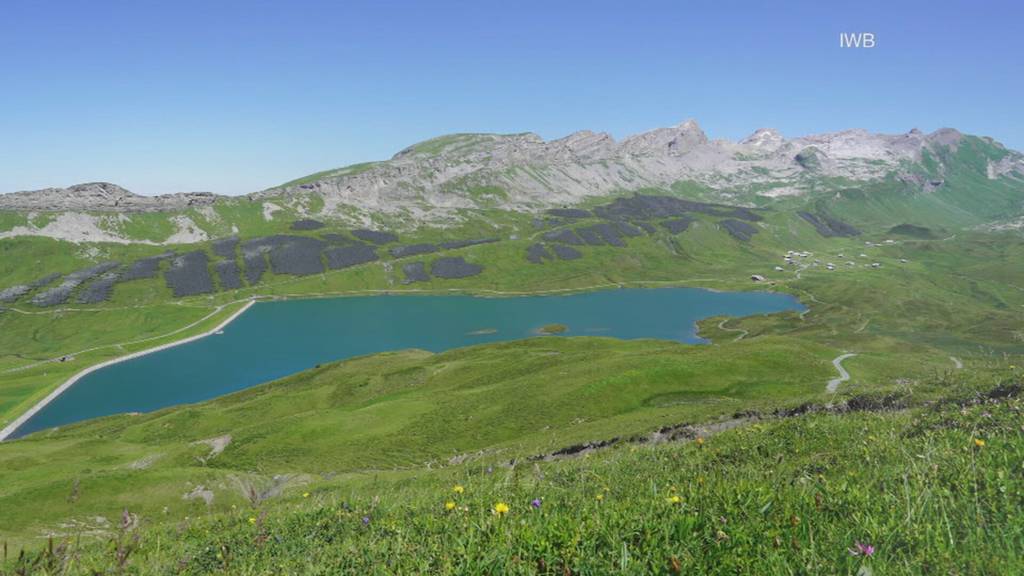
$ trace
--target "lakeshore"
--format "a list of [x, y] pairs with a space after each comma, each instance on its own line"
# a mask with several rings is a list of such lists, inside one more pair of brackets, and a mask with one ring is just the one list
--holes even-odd
[[67, 380], [5, 427], [0, 432], [0, 442], [6, 441], [22, 426], [47, 406], [59, 397], [84, 377], [96, 371], [119, 363], [138, 358], [192, 342], [218, 333], [249, 309], [257, 301], [253, 299], [248, 301], [238, 310], [211, 330], [179, 340], [122, 356], [88, 367], [77, 373]]
[[264, 302], [223, 337], [146, 356], [129, 363], [108, 364], [78, 376], [73, 389], [42, 407], [25, 420], [14, 436], [113, 414], [152, 411], [171, 406], [203, 401], [294, 374], [324, 363], [381, 352], [416, 349], [438, 353], [477, 344], [534, 337], [545, 326], [559, 323], [575, 334], [598, 333], [622, 339], [660, 339], [695, 344], [707, 342], [697, 334], [696, 320], [718, 315], [743, 316], [804, 309], [792, 295], [761, 292], [724, 292], [687, 288], [599, 290], [572, 295], [489, 298], [465, 296], [385, 295], [338, 298], [274, 299]]

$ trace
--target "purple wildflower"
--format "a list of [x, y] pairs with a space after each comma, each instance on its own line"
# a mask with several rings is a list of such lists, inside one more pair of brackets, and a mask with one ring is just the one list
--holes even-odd
[[540, 509], [541, 507], [542, 502], [540, 498], [536, 498], [531, 501], [531, 506], [535, 509]]
[[853, 556], [858, 556], [862, 555], [866, 557], [874, 556], [875, 549], [873, 545], [868, 544], [864, 544], [860, 542], [855, 542], [855, 547], [848, 549], [849, 553]]
[[369, 516], [364, 516], [363, 515], [362, 520], [363, 525], [369, 525], [371, 520]]

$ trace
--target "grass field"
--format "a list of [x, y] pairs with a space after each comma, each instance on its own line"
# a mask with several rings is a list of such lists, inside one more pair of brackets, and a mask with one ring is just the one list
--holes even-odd
[[[1019, 371], [996, 363], [926, 384], [940, 399], [910, 391], [893, 397], [852, 397], [853, 411], [808, 413], [784, 418], [746, 415], [731, 428], [713, 425], [689, 429], [680, 441], [658, 444], [625, 441], [567, 459], [529, 460], [530, 450], [495, 450], [473, 453], [461, 461], [379, 470], [270, 476], [270, 472], [224, 475], [236, 439], [222, 454], [207, 461], [203, 486], [216, 490], [212, 512], [200, 501], [182, 501], [173, 489], [167, 460], [184, 461], [181, 456], [166, 455], [145, 471], [126, 469], [101, 481], [96, 471], [64, 484], [61, 496], [43, 490], [22, 496], [40, 504], [55, 502], [76, 512], [50, 548], [42, 547], [6, 565], [11, 571], [33, 567], [55, 573], [127, 572], [132, 573], [509, 573], [513, 574], [690, 573], [729, 574], [843, 573], [916, 574], [922, 573], [1011, 574], [1022, 569], [1024, 485], [1016, 468], [1024, 454]], [[126, 426], [115, 419], [99, 427], [153, 443], [162, 440], [154, 424], [170, 416], [202, 423], [206, 418], [187, 410]], [[73, 450], [75, 432], [36, 444], [41, 448]], [[234, 402], [261, 402], [260, 395], [249, 392], [231, 402], [219, 401], [199, 410], [226, 410]], [[128, 495], [139, 491], [169, 507], [136, 505]], [[111, 511], [98, 526], [92, 508], [100, 500]], [[315, 373], [294, 384], [301, 393], [325, 374]], [[209, 447], [194, 446], [193, 466]]]

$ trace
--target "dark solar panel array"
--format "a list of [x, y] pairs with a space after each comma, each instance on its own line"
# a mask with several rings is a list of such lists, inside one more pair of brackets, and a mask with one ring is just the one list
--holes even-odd
[[208, 268], [209, 258], [205, 251], [192, 251], [173, 258], [164, 276], [166, 284], [172, 291], [175, 297], [181, 297], [214, 292], [214, 284]]
[[431, 266], [431, 274], [436, 277], [450, 279], [463, 278], [478, 275], [483, 271], [483, 267], [479, 265], [466, 262], [462, 257], [444, 257], [434, 260]]
[[65, 303], [70, 297], [73, 291], [80, 285], [90, 279], [107, 272], [119, 266], [119, 262], [106, 262], [94, 266], [76, 271], [67, 275], [59, 285], [39, 293], [31, 299], [32, 304], [42, 307], [47, 307]]
[[499, 238], [495, 238], [486, 238], [450, 241], [443, 242], [439, 244], [440, 247], [447, 250], [452, 249], [457, 249], [470, 246], [499, 242]]
[[554, 208], [546, 211], [547, 214], [557, 217], [563, 218], [578, 219], [591, 217], [593, 214], [587, 210], [572, 208]]
[[743, 241], [749, 241], [753, 235], [757, 233], [757, 228], [745, 222], [731, 219], [720, 220], [719, 224], [731, 235], [737, 239]]
[[86, 304], [94, 304], [109, 300], [112, 294], [114, 284], [119, 281], [120, 275], [115, 272], [108, 272], [95, 279], [84, 287], [79, 293], [77, 299], [79, 303]]
[[421, 244], [416, 244], [394, 247], [388, 250], [392, 256], [397, 258], [432, 253], [438, 251], [438, 246], [430, 243], [419, 243]]
[[526, 258], [529, 262], [537, 264], [543, 263], [543, 261], [553, 259], [552, 255], [544, 245], [539, 243], [531, 244], [527, 249], [527, 253]]
[[168, 252], [159, 255], [140, 259], [131, 263], [121, 277], [121, 281], [128, 281], [140, 279], [155, 278], [159, 272], [160, 263], [165, 260], [174, 256], [174, 252]]
[[229, 259], [234, 259], [236, 256], [236, 248], [239, 243], [239, 238], [235, 236], [215, 240], [212, 244], [212, 250], [214, 254], [222, 258]]
[[321, 273], [325, 270], [321, 254], [325, 244], [322, 240], [305, 237], [289, 236], [281, 243], [273, 247], [269, 253], [269, 258], [272, 270], [276, 274], [287, 274], [301, 276]]
[[357, 229], [352, 231], [352, 234], [357, 238], [361, 240], [373, 243], [378, 245], [390, 243], [398, 241], [398, 236], [389, 232], [384, 232], [365, 229]]
[[693, 221], [693, 219], [686, 217], [681, 217], [662, 221], [660, 224], [672, 234], [678, 234], [687, 230]]
[[216, 262], [214, 266], [220, 281], [221, 288], [227, 290], [237, 289], [243, 287], [241, 276], [241, 272], [237, 263], [235, 260], [225, 260]]
[[543, 233], [544, 240], [559, 242], [574, 245], [581, 245], [585, 244], [584, 240], [582, 239], [571, 229], [566, 228], [566, 229], [555, 230]]
[[301, 219], [292, 223], [290, 227], [292, 230], [299, 231], [305, 231], [316, 230], [324, 227], [325, 223], [311, 219]]
[[348, 246], [331, 247], [324, 251], [329, 269], [341, 269], [378, 260], [378, 256], [374, 248], [365, 244], [356, 244]]
[[582, 257], [582, 253], [578, 250], [570, 246], [554, 244], [552, 249], [557, 257], [562, 260], [574, 260]]
[[855, 227], [828, 215], [820, 213], [816, 214], [804, 211], [798, 213], [801, 217], [812, 225], [821, 236], [826, 237], [850, 237], [860, 235], [860, 230]]
[[402, 268], [405, 279], [404, 283], [424, 282], [430, 280], [430, 276], [426, 269], [425, 263], [421, 261], [404, 264]]

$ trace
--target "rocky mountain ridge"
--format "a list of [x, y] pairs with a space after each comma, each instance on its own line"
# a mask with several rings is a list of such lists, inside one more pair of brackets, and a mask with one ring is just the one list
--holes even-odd
[[32, 191], [23, 191], [5, 194], [0, 194], [0, 210], [37, 211], [92, 211], [129, 212], [174, 211], [214, 204], [220, 196], [207, 192], [189, 192], [152, 196], [136, 194], [115, 184], [104, 182], [94, 182], [74, 185], [66, 188], [49, 188]]
[[[760, 129], [740, 141], [710, 140], [694, 119], [672, 127], [656, 129], [619, 140], [606, 133], [582, 131], [549, 141], [535, 134], [455, 134], [435, 138], [406, 148], [388, 160], [329, 171], [248, 195], [249, 201], [299, 206], [302, 214], [309, 198], [318, 198], [316, 215], [366, 223], [380, 216], [415, 223], [441, 223], [459, 218], [462, 209], [489, 208], [529, 211], [576, 204], [592, 197], [650, 188], [666, 189], [682, 181], [698, 189], [701, 199], [749, 206], [754, 199], [800, 196], [828, 181], [859, 182], [875, 181], [894, 176], [925, 193], [942, 186], [943, 160], [968, 137], [948, 127], [928, 134], [915, 129], [903, 134], [877, 134], [858, 129], [786, 139], [775, 129]], [[225, 198], [209, 193], [186, 193], [143, 197], [108, 182], [0, 195], [0, 211], [90, 211], [129, 212], [176, 211], [213, 205]], [[980, 138], [999, 154], [987, 159], [986, 174], [989, 179], [1010, 178], [1024, 182], [1024, 157], [987, 138]], [[921, 165], [928, 160], [937, 174], [925, 175]]]
[[[576, 204], [590, 197], [646, 188], [668, 188], [681, 180], [707, 189], [704, 199], [749, 205], [752, 196], [776, 197], [801, 195], [826, 180], [871, 181], [894, 175], [925, 192], [941, 185], [941, 178], [923, 178], [920, 167], [925, 158], [936, 160], [941, 173], [943, 159], [966, 137], [955, 129], [941, 129], [927, 135], [916, 129], [901, 135], [876, 134], [859, 129], [787, 139], [773, 129], [760, 129], [741, 141], [710, 140], [695, 121], [688, 120], [676, 126], [654, 130], [616, 141], [610, 134], [581, 131], [549, 142], [532, 133], [507, 135], [457, 134], [429, 140], [400, 151], [392, 159], [358, 171], [344, 169], [319, 175], [315, 181], [277, 187], [252, 195], [257, 198], [314, 194], [323, 197], [327, 214], [347, 205], [371, 213], [404, 214], [417, 221], [486, 205], [515, 210], [528, 210]], [[1024, 180], [1024, 157], [986, 138], [990, 145], [1006, 153], [998, 162], [989, 161], [988, 178], [1013, 177]]]

